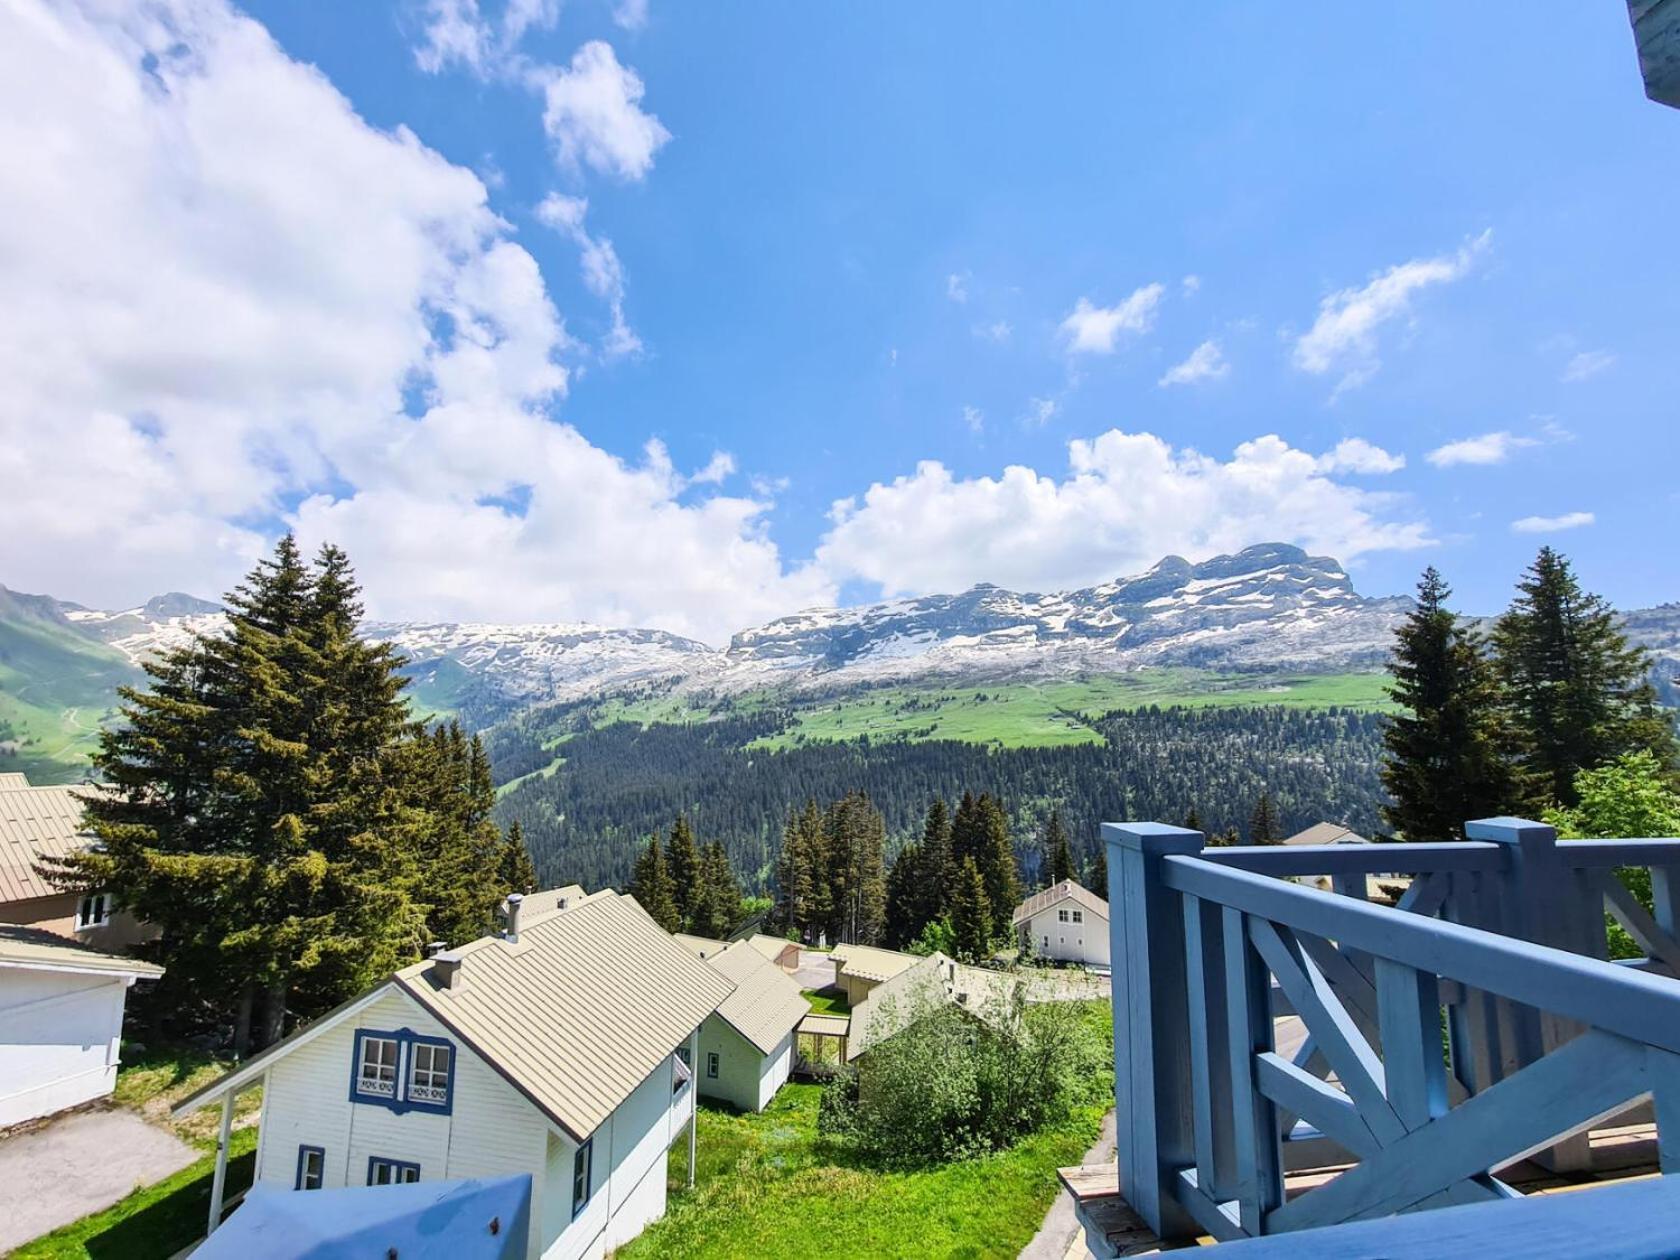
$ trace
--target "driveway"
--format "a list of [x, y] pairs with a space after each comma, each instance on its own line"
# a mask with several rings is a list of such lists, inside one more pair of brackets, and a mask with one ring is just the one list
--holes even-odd
[[800, 960], [795, 977], [802, 989], [822, 989], [834, 984], [834, 965], [827, 953], [809, 949], [801, 949]]
[[115, 1203], [139, 1186], [154, 1183], [196, 1161], [199, 1153], [162, 1128], [152, 1125], [133, 1112], [115, 1109], [73, 1114], [41, 1128], [0, 1140], [0, 1255], [36, 1237]]

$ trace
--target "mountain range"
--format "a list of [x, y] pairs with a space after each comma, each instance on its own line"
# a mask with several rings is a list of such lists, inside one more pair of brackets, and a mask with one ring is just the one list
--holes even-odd
[[[478, 723], [544, 703], [584, 700], [627, 690], [729, 695], [769, 688], [797, 695], [889, 682], [1039, 679], [1182, 666], [1252, 673], [1379, 669], [1411, 601], [1404, 597], [1363, 597], [1338, 561], [1274, 542], [1196, 563], [1171, 555], [1141, 574], [1074, 591], [1049, 594], [1016, 592], [983, 583], [966, 591], [843, 608], [811, 609], [739, 631], [723, 649], [656, 629], [617, 629], [574, 623], [368, 622], [363, 633], [391, 643], [407, 657], [417, 703], [426, 710], [459, 712]], [[107, 689], [112, 671], [220, 626], [224, 613], [211, 601], [174, 592], [133, 608], [108, 612], [0, 588], [0, 626], [24, 624], [35, 643], [56, 634], [63, 649]], [[1628, 632], [1658, 656], [1658, 680], [1670, 689], [1680, 668], [1680, 604], [1628, 613]], [[16, 656], [16, 633], [0, 642], [0, 692], [40, 680], [7, 676], [8, 650]]]

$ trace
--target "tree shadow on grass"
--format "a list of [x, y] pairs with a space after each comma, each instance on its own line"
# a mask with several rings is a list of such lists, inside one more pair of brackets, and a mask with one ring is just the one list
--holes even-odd
[[[213, 1169], [207, 1168], [203, 1173], [85, 1240], [84, 1247], [91, 1260], [129, 1260], [136, 1257], [169, 1257], [202, 1237], [210, 1203]], [[255, 1150], [229, 1159], [224, 1195], [229, 1198], [250, 1186], [254, 1172]]]

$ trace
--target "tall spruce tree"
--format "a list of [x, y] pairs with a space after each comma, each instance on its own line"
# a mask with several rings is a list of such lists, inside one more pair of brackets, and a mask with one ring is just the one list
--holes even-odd
[[1109, 897], [1108, 878], [1108, 867], [1106, 853], [1106, 845], [1100, 839], [1085, 871], [1085, 886], [1105, 899]]
[[1021, 899], [1021, 881], [1010, 835], [1008, 818], [1000, 802], [984, 792], [976, 802], [975, 809], [980, 821], [981, 846], [977, 861], [984, 883], [993, 919], [993, 934], [1001, 939], [1009, 934], [1014, 910]]
[[884, 926], [886, 906], [885, 862], [884, 858], [885, 822], [864, 792], [853, 792], [833, 804], [825, 816], [824, 828], [829, 894], [829, 940], [872, 945], [878, 941]]
[[658, 836], [650, 836], [645, 846], [637, 858], [628, 890], [630, 894], [659, 926], [672, 933], [682, 930], [682, 919], [676, 901], [674, 888]]
[[700, 852], [686, 815], [679, 814], [670, 832], [665, 852], [666, 867], [670, 877], [680, 921], [686, 926], [691, 923], [700, 894], [702, 873]]
[[952, 894], [950, 920], [958, 957], [964, 961], [979, 962], [990, 955], [993, 932], [994, 914], [985, 889], [984, 877], [973, 857], [964, 857], [959, 868]]
[[947, 911], [954, 870], [952, 851], [952, 825], [944, 797], [935, 796], [930, 803], [924, 824], [920, 845], [920, 862], [924, 881], [922, 888], [923, 898], [916, 914], [924, 924], [942, 917]]
[[161, 930], [150, 950], [168, 969], [156, 1006], [180, 1032], [192, 1021], [231, 1033], [237, 1050], [265, 1045], [282, 1035], [288, 1015], [308, 1016], [337, 1003], [419, 953], [426, 911], [416, 898], [437, 822], [425, 808], [432, 792], [410, 751], [415, 736], [401, 694], [400, 660], [387, 646], [365, 643], [355, 634], [361, 611], [349, 563], [337, 549], [324, 548], [311, 568], [287, 536], [227, 599], [228, 628], [168, 651], [147, 668], [148, 685], [122, 689], [122, 720], [104, 731], [94, 764], [109, 789], [89, 799], [86, 823], [100, 843], [60, 866], [55, 877], [65, 888], [107, 888], [134, 914]]
[[1046, 826], [1044, 845], [1050, 885], [1055, 885], [1075, 878], [1075, 868], [1067, 834], [1058, 809], [1053, 809]]
[[687, 929], [698, 935], [718, 939], [728, 938], [740, 921], [742, 897], [740, 887], [721, 842], [714, 841], [702, 846], [700, 853], [700, 884]]
[[923, 850], [919, 843], [912, 841], [901, 849], [888, 871], [886, 887], [886, 915], [883, 936], [884, 943], [894, 949], [901, 949], [917, 939], [928, 921], [924, 916], [926, 872]]
[[537, 889], [538, 877], [524, 839], [523, 828], [516, 818], [511, 824], [502, 843], [497, 861], [498, 883], [504, 890], [526, 894], [533, 892]]
[[1401, 708], [1384, 732], [1385, 759], [1380, 774], [1393, 803], [1382, 808], [1383, 820], [1406, 840], [1462, 839], [1465, 821], [1513, 812], [1521, 800], [1511, 760], [1512, 748], [1500, 700], [1499, 682], [1481, 636], [1446, 606], [1452, 590], [1432, 565], [1422, 574], [1414, 608], [1396, 633], [1389, 694]]
[[1249, 823], [1249, 843], [1256, 845], [1271, 845], [1279, 843], [1282, 839], [1281, 825], [1276, 807], [1269, 791], [1262, 791], [1251, 813]]
[[1554, 802], [1567, 808], [1577, 804], [1576, 775], [1644, 747], [1668, 773], [1676, 763], [1675, 733], [1671, 720], [1661, 712], [1648, 680], [1649, 658], [1644, 650], [1629, 644], [1611, 607], [1599, 596], [1583, 591], [1566, 557], [1545, 546], [1518, 584], [1518, 593], [1509, 610], [1496, 623], [1493, 640], [1496, 664], [1518, 749], [1518, 765], [1530, 804], [1538, 808]]

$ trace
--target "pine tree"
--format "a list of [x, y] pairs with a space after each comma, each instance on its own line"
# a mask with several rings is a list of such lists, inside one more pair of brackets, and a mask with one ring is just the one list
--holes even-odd
[[700, 885], [702, 875], [700, 853], [692, 830], [686, 816], [680, 814], [670, 832], [665, 853], [666, 866], [672, 883], [674, 899], [685, 931], [692, 920], [701, 890]]
[[1046, 852], [1051, 886], [1074, 879], [1074, 864], [1067, 835], [1058, 809], [1053, 809], [1047, 825], [1044, 845]]
[[1462, 839], [1465, 821], [1509, 813], [1520, 803], [1511, 757], [1512, 750], [1502, 712], [1498, 682], [1480, 635], [1446, 607], [1452, 591], [1432, 565], [1421, 575], [1415, 607], [1397, 632], [1388, 693], [1401, 708], [1384, 733], [1383, 783], [1394, 803], [1382, 807], [1383, 820], [1404, 838], [1414, 840]]
[[522, 825], [516, 818], [511, 824], [503, 841], [497, 863], [498, 883], [504, 890], [526, 894], [536, 891], [538, 884], [537, 874], [525, 844]]
[[885, 823], [865, 793], [853, 792], [832, 805], [825, 818], [824, 827], [830, 895], [829, 940], [869, 944], [877, 942], [884, 926], [886, 906], [886, 885], [884, 863]]
[[1198, 831], [1205, 831], [1198, 811], [1193, 804], [1186, 814], [1183, 826], [1187, 829]]
[[990, 955], [994, 914], [986, 892], [982, 874], [973, 857], [965, 857], [960, 865], [952, 893], [950, 922], [958, 958], [972, 962], [981, 961]]
[[901, 949], [918, 937], [928, 921], [921, 912], [925, 902], [926, 870], [922, 846], [913, 841], [901, 849], [888, 872], [886, 890], [886, 922], [883, 934], [884, 941], [890, 948]]
[[703, 846], [700, 852], [700, 888], [695, 900], [688, 930], [698, 935], [716, 939], [728, 938], [741, 919], [741, 890], [722, 845], [714, 841]]
[[1602, 598], [1582, 590], [1566, 557], [1544, 546], [1518, 585], [1518, 596], [1496, 624], [1493, 639], [1497, 668], [1519, 750], [1518, 763], [1530, 801], [1537, 806], [1553, 801], [1567, 808], [1578, 802], [1574, 776], [1639, 748], [1650, 750], [1667, 773], [1675, 769], [1676, 749], [1673, 725], [1659, 710], [1647, 677], [1649, 655], [1629, 644], [1619, 627], [1616, 614]]
[[1021, 884], [1009, 831], [1008, 819], [1000, 803], [988, 794], [982, 794], [975, 804], [975, 811], [980, 821], [981, 849], [976, 861], [983, 878], [987, 897], [993, 918], [993, 934], [1003, 938], [1010, 933], [1014, 909], [1021, 901]]
[[978, 866], [982, 862], [987, 840], [986, 825], [979, 802], [972, 792], [964, 791], [952, 820], [950, 832], [950, 852], [953, 871], [960, 867], [963, 860], [972, 858]]
[[288, 1015], [309, 1016], [343, 1000], [418, 954], [425, 911], [416, 898], [436, 821], [425, 808], [430, 786], [414, 779], [425, 763], [411, 756], [414, 741], [394, 652], [356, 637], [361, 611], [348, 562], [336, 549], [324, 548], [311, 569], [287, 536], [229, 597], [226, 633], [198, 637], [148, 666], [148, 686], [122, 690], [122, 720], [105, 731], [94, 763], [109, 788], [88, 804], [88, 825], [100, 844], [62, 865], [55, 876], [66, 888], [104, 887], [162, 934], [149, 949], [168, 969], [156, 1007], [180, 1026], [200, 1017], [231, 1033], [239, 1051], [281, 1036]]
[[681, 931], [682, 923], [664, 853], [657, 836], [651, 836], [636, 861], [633, 875], [628, 888], [629, 893], [659, 926], [670, 932]]
[[936, 795], [930, 803], [924, 824], [920, 848], [920, 856], [923, 878], [923, 898], [916, 914], [924, 923], [939, 918], [946, 913], [954, 871], [952, 852], [952, 827], [945, 800]]
[[1085, 886], [1105, 899], [1109, 896], [1108, 879], [1108, 868], [1105, 843], [1099, 842], [1091, 858], [1086, 871]]
[[1279, 843], [1282, 839], [1281, 826], [1276, 808], [1269, 791], [1262, 791], [1250, 816], [1249, 829], [1249, 843], [1255, 845], [1271, 845]]

